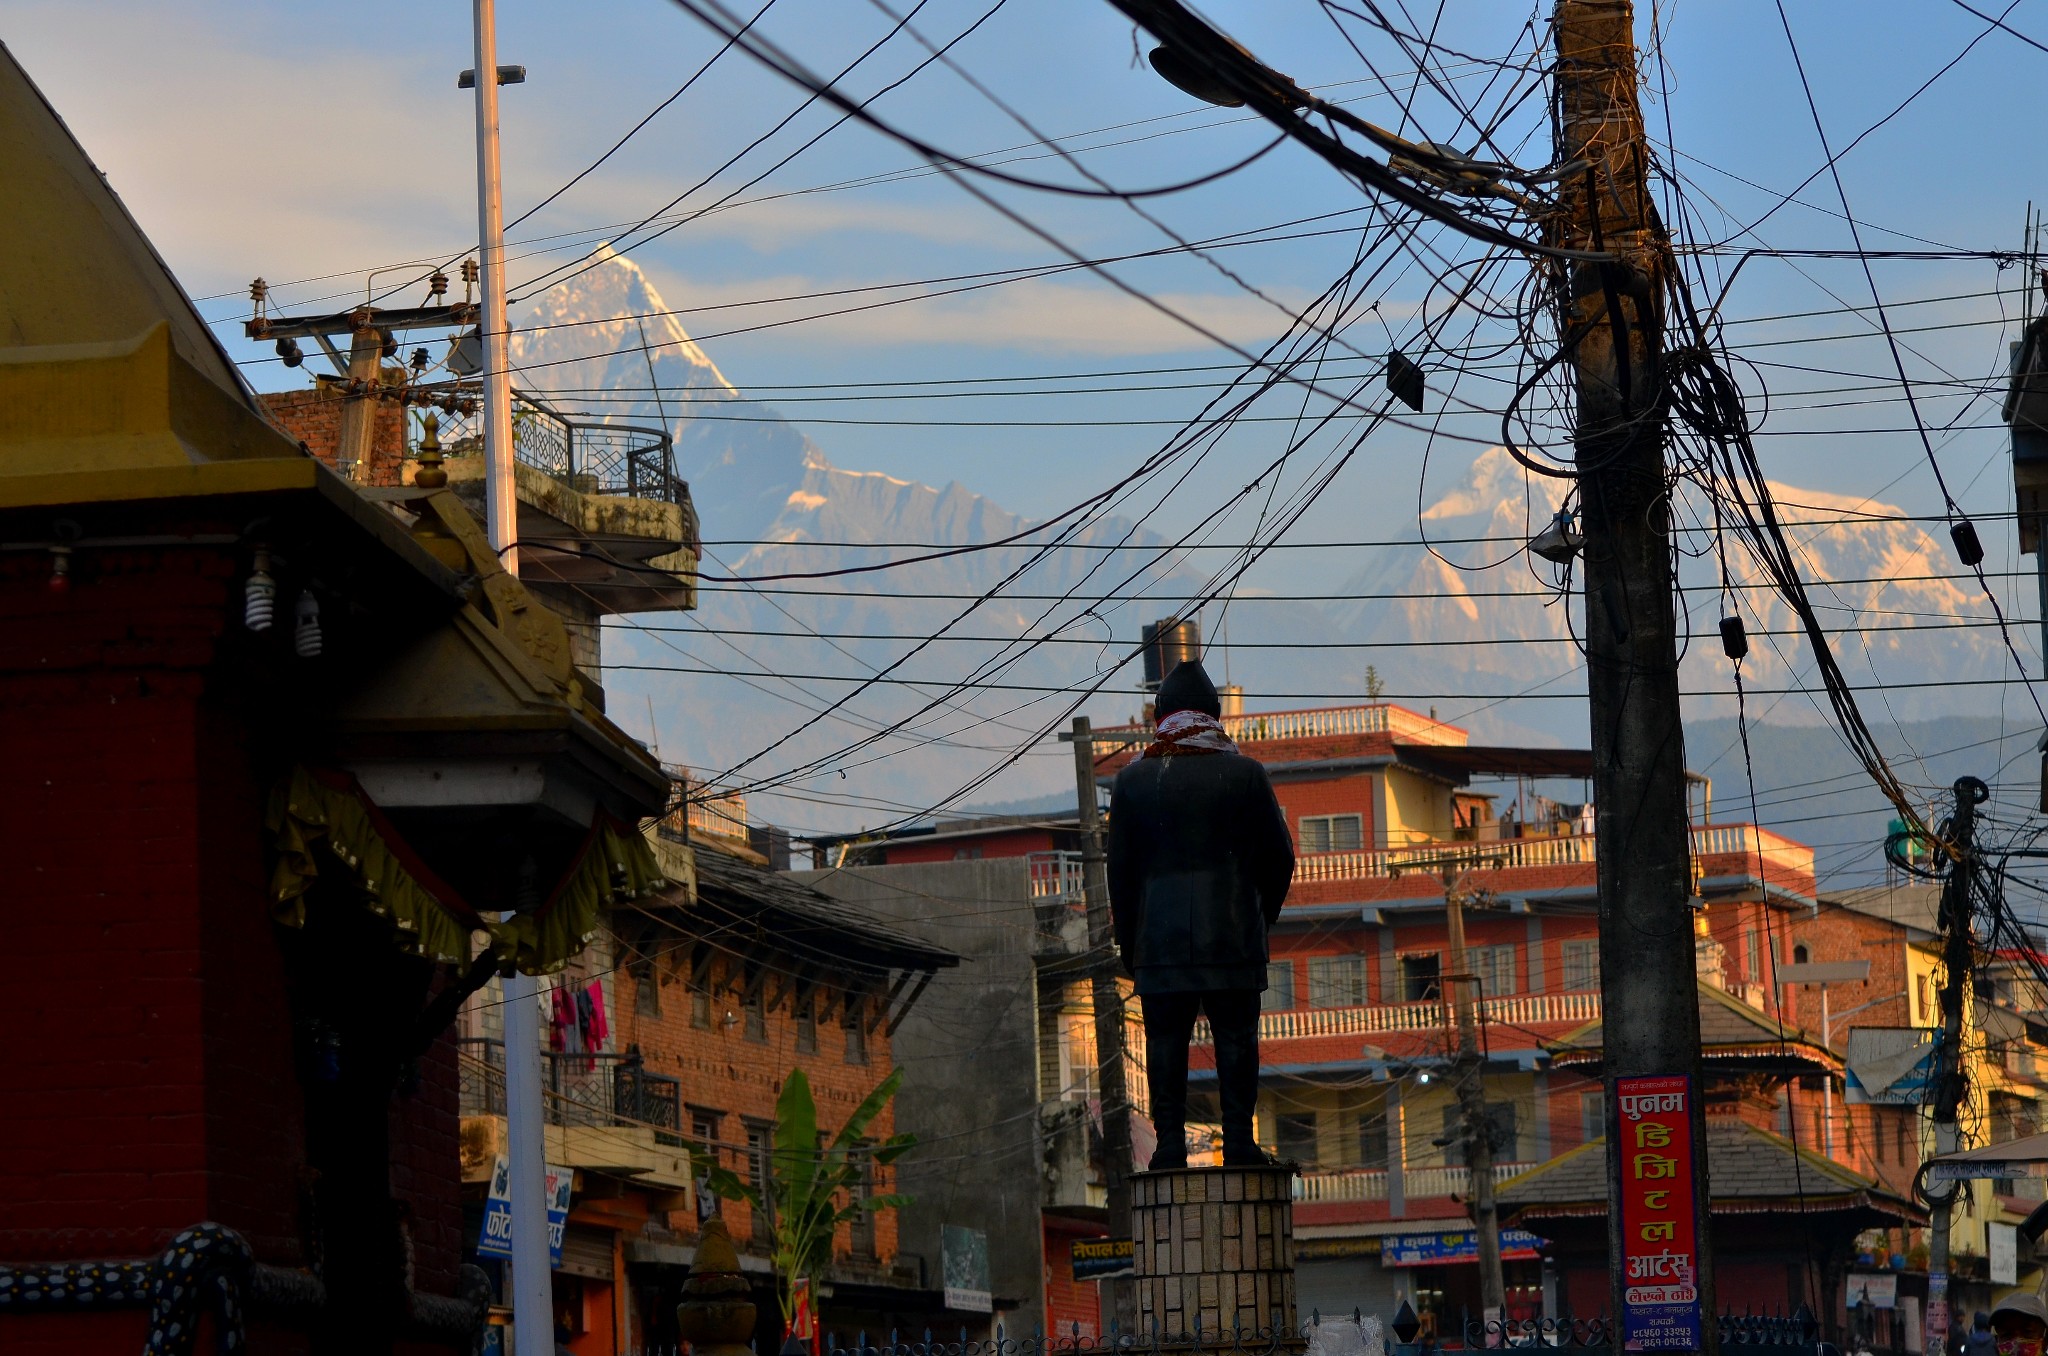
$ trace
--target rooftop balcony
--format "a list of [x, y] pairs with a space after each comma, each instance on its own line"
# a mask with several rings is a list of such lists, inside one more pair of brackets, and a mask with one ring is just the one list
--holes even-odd
[[[1239, 743], [1351, 736], [1386, 736], [1405, 743], [1463, 746], [1469, 742], [1465, 730], [1389, 702], [1224, 716], [1222, 724], [1230, 738]], [[1149, 735], [1150, 727], [1136, 723], [1104, 728], [1100, 734]]]
[[[1440, 999], [1420, 1002], [1336, 1007], [1314, 1007], [1261, 1013], [1259, 1025], [1260, 1042], [1308, 1038], [1444, 1030], [1450, 1019], [1448, 1006]], [[1601, 994], [1589, 992], [1500, 996], [1480, 1001], [1483, 1022], [1519, 1027], [1543, 1024], [1578, 1025], [1601, 1017]], [[1205, 1019], [1197, 1021], [1194, 1043], [1209, 1044], [1210, 1032]]]
[[[1483, 828], [1477, 836], [1387, 848], [1299, 855], [1294, 874], [1296, 884], [1367, 879], [1386, 879], [1433, 874], [1446, 854], [1465, 849], [1484, 854], [1486, 860], [1474, 868], [1478, 872], [1596, 864], [1595, 836], [1581, 833], [1538, 834], [1505, 839], [1485, 837]], [[1751, 824], [1695, 825], [1691, 830], [1693, 856], [1703, 876], [1713, 876], [1745, 859], [1754, 873], [1758, 862], [1781, 873], [1810, 878], [1813, 870], [1812, 847]]]
[[[1294, 1199], [1303, 1204], [1387, 1201], [1390, 1173], [1385, 1169], [1304, 1170], [1295, 1178]], [[1468, 1199], [1471, 1193], [1472, 1170], [1463, 1166], [1404, 1167], [1402, 1174], [1403, 1196], [1408, 1199], [1457, 1196]], [[1492, 1174], [1497, 1185], [1538, 1165], [1533, 1162], [1495, 1163]]]
[[[630, 1175], [669, 1189], [686, 1189], [693, 1177], [683, 1131], [680, 1079], [647, 1072], [638, 1055], [544, 1052], [543, 1117], [549, 1162]], [[491, 1038], [459, 1039], [459, 1111], [463, 1120], [461, 1154], [465, 1181], [487, 1180], [494, 1156], [505, 1151], [505, 1079], [503, 1042]]]

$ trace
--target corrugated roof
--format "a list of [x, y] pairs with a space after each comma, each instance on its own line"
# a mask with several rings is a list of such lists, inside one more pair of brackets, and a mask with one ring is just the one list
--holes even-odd
[[770, 940], [827, 963], [832, 960], [882, 969], [939, 969], [958, 965], [959, 956], [841, 900], [832, 898], [790, 877], [788, 873], [764, 869], [699, 842], [695, 847], [698, 911], [710, 921], [754, 925]]
[[[1737, 1213], [1771, 1204], [1795, 1207], [1803, 1198], [1807, 1211], [1865, 1209], [1905, 1219], [1918, 1218], [1909, 1204], [1876, 1181], [1787, 1139], [1740, 1120], [1717, 1116], [1707, 1124], [1708, 1169], [1716, 1213]], [[1504, 1218], [1511, 1210], [1518, 1218], [1536, 1220], [1547, 1216], [1607, 1210], [1606, 1145], [1599, 1138], [1501, 1184], [1497, 1196]]]
[[8, 206], [0, 214], [0, 349], [131, 342], [159, 324], [168, 324], [173, 349], [186, 363], [247, 406], [254, 405], [233, 364], [111, 186], [5, 45], [0, 43], [0, 165], [6, 165]]
[[[1841, 1068], [1840, 1060], [1817, 1039], [1800, 1028], [1786, 1024], [1707, 982], [1698, 984], [1702, 1055], [1707, 1058], [1776, 1058], [1833, 1069]], [[1564, 1068], [1598, 1061], [1604, 1042], [1603, 1024], [1597, 1020], [1575, 1030], [1550, 1048], [1554, 1064]]]

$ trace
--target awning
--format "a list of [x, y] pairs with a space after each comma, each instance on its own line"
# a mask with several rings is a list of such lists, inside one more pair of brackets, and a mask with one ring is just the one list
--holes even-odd
[[599, 812], [574, 859], [538, 909], [500, 921], [485, 918], [425, 864], [349, 774], [300, 767], [272, 795], [267, 821], [276, 856], [270, 884], [272, 918], [285, 926], [304, 927], [307, 895], [327, 870], [359, 896], [361, 904], [391, 923], [395, 943], [404, 951], [442, 964], [467, 964], [472, 932], [486, 931], [500, 960], [529, 975], [559, 971], [599, 933], [601, 911], [619, 901], [638, 898], [669, 884], [646, 842], [635, 829]]
[[1989, 1179], [2048, 1177], [2048, 1132], [2025, 1137], [2004, 1143], [1939, 1156], [1930, 1161], [1926, 1176], [1931, 1182]]

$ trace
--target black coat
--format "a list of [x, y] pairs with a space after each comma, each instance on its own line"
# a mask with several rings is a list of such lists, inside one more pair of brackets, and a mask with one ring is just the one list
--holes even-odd
[[1250, 757], [1226, 753], [1191, 754], [1141, 759], [1123, 768], [1115, 783], [1110, 814], [1108, 878], [1115, 933], [1125, 970], [1134, 976], [1139, 994], [1219, 990], [1264, 990], [1267, 980], [1267, 931], [1279, 916], [1291, 879], [1295, 856], [1286, 823], [1263, 765]]

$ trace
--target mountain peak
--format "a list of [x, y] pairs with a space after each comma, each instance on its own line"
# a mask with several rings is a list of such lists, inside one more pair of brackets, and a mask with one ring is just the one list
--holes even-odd
[[636, 356], [642, 361], [637, 384], [647, 386], [650, 360], [656, 373], [664, 367], [686, 367], [688, 380], [677, 383], [675, 372], [662, 373], [658, 384], [720, 389], [737, 397], [738, 391], [691, 336], [640, 266], [605, 242], [579, 270], [527, 301], [513, 321], [513, 367], [536, 368], [535, 387], [585, 386], [565, 369], [586, 365], [584, 355]]

